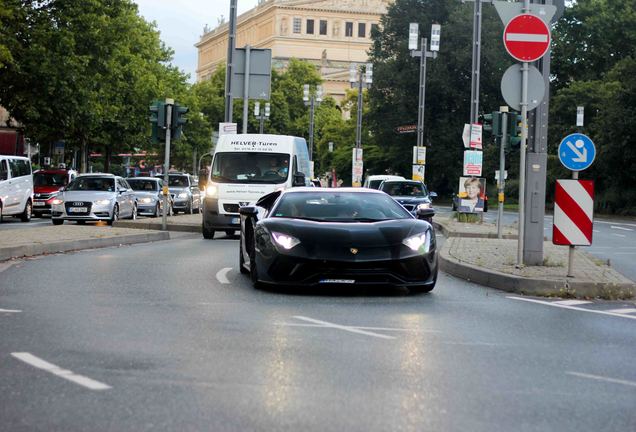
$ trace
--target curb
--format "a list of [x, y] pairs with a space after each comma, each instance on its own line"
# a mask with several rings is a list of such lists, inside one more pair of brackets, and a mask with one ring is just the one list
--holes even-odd
[[[439, 231], [447, 238], [455, 237], [470, 238], [490, 238], [494, 239], [498, 237], [496, 233], [465, 233], [454, 231], [449, 230], [444, 224], [433, 220], [433, 225], [435, 229]], [[511, 234], [503, 234], [501, 239], [517, 239], [519, 235]]]
[[603, 298], [622, 299], [633, 298], [636, 293], [636, 284], [618, 283], [598, 283], [569, 280], [567, 278], [551, 280], [547, 279], [527, 278], [493, 271], [462, 262], [449, 255], [450, 242], [446, 242], [440, 251], [438, 256], [440, 269], [453, 276], [482, 285], [508, 292], [512, 292], [525, 295], [556, 297], [568, 297]]
[[62, 252], [66, 252], [84, 249], [102, 248], [115, 246], [158, 241], [171, 239], [169, 232], [153, 232], [151, 233], [135, 234], [113, 237], [84, 239], [71, 241], [61, 241], [44, 244], [33, 244], [0, 248], [0, 261], [8, 260], [13, 258], [17, 258]]
[[166, 231], [162, 231], [162, 223], [158, 222], [159, 223], [141, 223], [130, 221], [116, 221], [113, 226], [120, 228], [130, 228], [144, 230], [153, 230], [163, 232], [173, 231], [178, 232], [188, 232], [201, 233], [201, 224], [194, 225], [190, 224], [172, 224], [168, 223], [166, 226]]

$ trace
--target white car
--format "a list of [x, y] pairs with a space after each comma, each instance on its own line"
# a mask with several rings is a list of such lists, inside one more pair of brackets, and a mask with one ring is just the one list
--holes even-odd
[[24, 222], [30, 221], [32, 215], [33, 191], [33, 180], [31, 164], [29, 159], [25, 157], [0, 155], [0, 223], [3, 217], [9, 215], [18, 217]]
[[403, 176], [389, 175], [369, 175], [366, 179], [363, 185], [364, 188], [378, 189], [383, 181], [387, 180], [391, 181], [406, 180]]
[[135, 219], [137, 214], [137, 203], [131, 187], [124, 178], [110, 174], [85, 174], [79, 176], [66, 187], [60, 193], [52, 202], [51, 214], [53, 225], [61, 225], [66, 220], [76, 221], [81, 224], [87, 221], [93, 221], [106, 220], [110, 226], [120, 218], [126, 218]]

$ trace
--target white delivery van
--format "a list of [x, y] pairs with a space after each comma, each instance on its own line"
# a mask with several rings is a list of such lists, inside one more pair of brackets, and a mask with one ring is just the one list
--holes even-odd
[[223, 231], [228, 235], [232, 235], [240, 228], [239, 207], [254, 204], [261, 196], [279, 189], [284, 189], [295, 186], [310, 186], [309, 176], [310, 168], [308, 149], [304, 138], [289, 136], [261, 134], [228, 134], [220, 137], [217, 143], [207, 183], [203, 207], [202, 233], [204, 238], [212, 239], [216, 231]]
[[0, 155], [0, 222], [4, 216], [10, 215], [20, 217], [23, 222], [30, 221], [32, 213], [33, 191], [33, 180], [31, 163], [29, 159], [25, 157]]

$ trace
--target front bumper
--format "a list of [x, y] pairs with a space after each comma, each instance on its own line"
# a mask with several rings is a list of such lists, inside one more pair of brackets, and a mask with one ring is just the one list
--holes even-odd
[[206, 198], [205, 197], [203, 205], [203, 224], [206, 229], [211, 230], [226, 230], [231, 229], [236, 230], [240, 230], [240, 218], [238, 213], [234, 214], [233, 213], [227, 214], [219, 214], [218, 205], [218, 199]]
[[86, 211], [77, 212], [73, 211], [71, 206], [67, 203], [52, 206], [51, 211], [51, 219], [96, 221], [103, 220], [111, 220], [113, 213], [113, 204], [107, 205], [99, 205], [89, 202], [85, 202], [80, 208]]

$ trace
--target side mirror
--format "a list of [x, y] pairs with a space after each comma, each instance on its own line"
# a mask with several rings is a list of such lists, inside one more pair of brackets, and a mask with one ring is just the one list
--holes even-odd
[[240, 215], [243, 215], [248, 217], [255, 216], [259, 213], [257, 207], [253, 206], [241, 206], [243, 207], [239, 207], [239, 211]]
[[294, 173], [293, 178], [292, 187], [306, 186], [305, 185], [305, 174], [301, 172], [299, 172], [295, 174]]
[[66, 189], [64, 186], [60, 188], [59, 187], [58, 192], [64, 192]]
[[418, 219], [423, 220], [430, 222], [435, 214], [435, 210], [431, 208], [421, 208], [423, 209], [418, 209], [416, 213]]
[[439, 195], [435, 192], [430, 192], [429, 195], [430, 198], [437, 198], [438, 196]]

